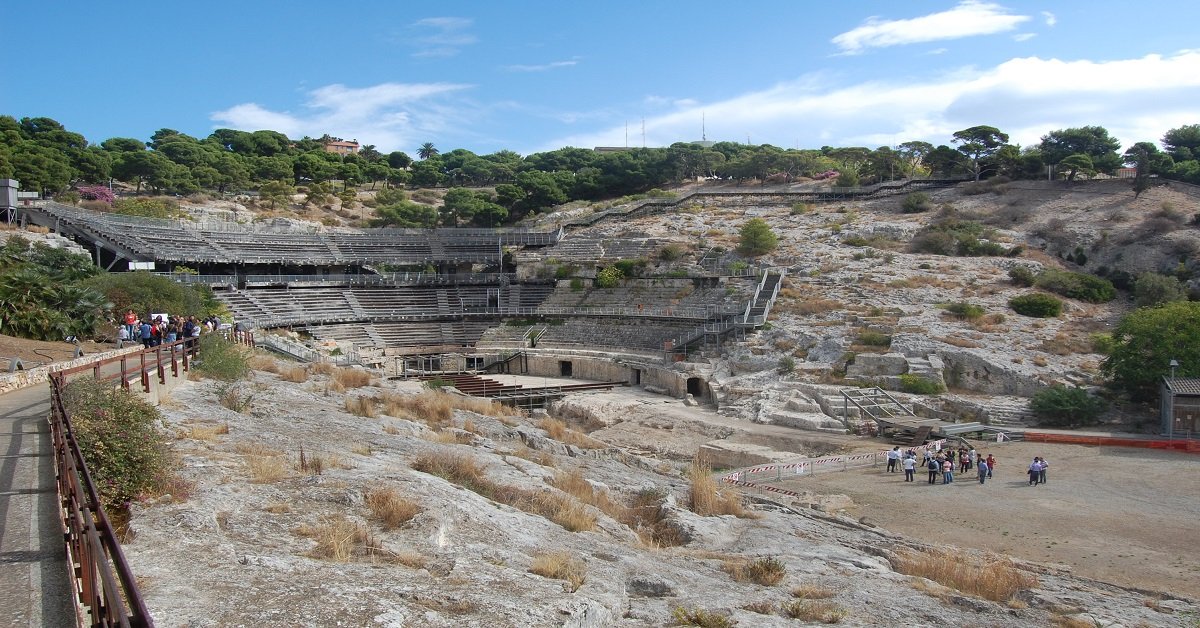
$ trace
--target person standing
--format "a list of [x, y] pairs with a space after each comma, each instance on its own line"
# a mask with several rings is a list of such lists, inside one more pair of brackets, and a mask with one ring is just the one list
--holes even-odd
[[152, 327], [148, 319], [144, 319], [140, 325], [139, 336], [145, 349], [152, 347], [152, 336], [153, 332]]
[[987, 455], [986, 463], [988, 468], [988, 479], [993, 478], [992, 477], [996, 462], [992, 454]]
[[891, 473], [892, 472], [896, 472], [900, 457], [899, 447], [897, 446], [887, 452], [887, 472]]
[[1041, 468], [1040, 467], [1040, 462], [1038, 457], [1035, 456], [1028, 469], [1029, 481], [1030, 486], [1036, 485], [1039, 481]]
[[1047, 473], [1048, 463], [1044, 457], [1039, 459], [1039, 472], [1038, 483], [1043, 484], [1047, 483]]
[[981, 485], [985, 484], [989, 472], [989, 468], [985, 460], [981, 458], [978, 460], [977, 469], [978, 480]]
[[940, 469], [940, 462], [935, 458], [931, 457], [927, 459], [926, 465], [928, 472], [928, 484], [936, 484], [937, 475]]
[[915, 473], [916, 460], [914, 456], [907, 456], [902, 460], [902, 465], [904, 470], [906, 482], [913, 482]]
[[948, 484], [953, 482], [954, 463], [949, 458], [943, 462], [942, 468], [943, 474], [943, 484]]

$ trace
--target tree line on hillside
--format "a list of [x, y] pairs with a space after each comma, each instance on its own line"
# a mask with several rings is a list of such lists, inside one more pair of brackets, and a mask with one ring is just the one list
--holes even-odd
[[[668, 147], [602, 151], [571, 147], [523, 156], [506, 149], [482, 156], [461, 148], [442, 153], [430, 142], [420, 147], [415, 160], [400, 150], [385, 154], [368, 144], [355, 154], [336, 154], [323, 149], [332, 137], [291, 139], [279, 132], [218, 129], [202, 140], [164, 127], [145, 140], [116, 137], [94, 144], [50, 118], [0, 116], [0, 178], [18, 178], [24, 188], [53, 196], [78, 185], [105, 184], [112, 179], [158, 194], [188, 194], [204, 190], [220, 194], [259, 189], [265, 197], [284, 198], [297, 185], [351, 188], [443, 187], [462, 188], [450, 200], [454, 224], [499, 225], [571, 200], [597, 200], [644, 192], [679, 181], [712, 178], [739, 181], [787, 182], [802, 177], [834, 177], [836, 186], [848, 187], [913, 176], [972, 175], [976, 180], [1001, 175], [1013, 179], [1046, 178], [1048, 171], [1068, 180], [1092, 173], [1112, 174], [1123, 165], [1137, 168], [1134, 189], [1139, 193], [1148, 186], [1150, 175], [1200, 184], [1200, 123], [1167, 130], [1160, 145], [1144, 140], [1119, 153], [1120, 142], [1100, 126], [1088, 126], [1051, 131], [1036, 145], [1023, 147], [1009, 143], [1009, 135], [992, 126], [977, 126], [955, 132], [948, 146], [913, 140], [893, 147], [830, 147], [795, 149], [722, 142], [707, 146], [679, 142]], [[429, 210], [396, 194], [379, 205], [380, 224], [429, 226]]]

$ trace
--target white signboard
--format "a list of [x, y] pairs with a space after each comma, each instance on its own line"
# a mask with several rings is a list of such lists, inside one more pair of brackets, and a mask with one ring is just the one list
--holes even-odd
[[130, 271], [141, 270], [155, 270], [155, 262], [151, 261], [147, 262], [140, 262], [130, 261], [128, 264]]

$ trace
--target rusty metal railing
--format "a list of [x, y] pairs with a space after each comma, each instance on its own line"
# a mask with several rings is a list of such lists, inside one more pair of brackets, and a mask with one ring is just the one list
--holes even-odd
[[198, 344], [197, 340], [189, 338], [71, 368], [50, 373], [51, 411], [50, 423], [63, 530], [68, 556], [74, 575], [78, 600], [89, 612], [91, 627], [150, 628], [154, 625], [110, 520], [104, 509], [72, 429], [71, 418], [63, 402], [62, 393], [70, 376], [89, 372], [99, 381], [116, 380], [127, 391], [135, 380], [146, 394], [151, 391], [151, 376], [165, 385], [168, 368], [173, 377], [189, 370]]

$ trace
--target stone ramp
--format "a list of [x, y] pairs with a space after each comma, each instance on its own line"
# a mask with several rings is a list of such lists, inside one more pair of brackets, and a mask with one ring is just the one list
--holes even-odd
[[0, 543], [0, 608], [11, 626], [64, 627], [77, 625], [74, 598], [61, 526], [51, 438], [47, 419], [49, 412], [49, 385], [31, 387], [0, 395]]

